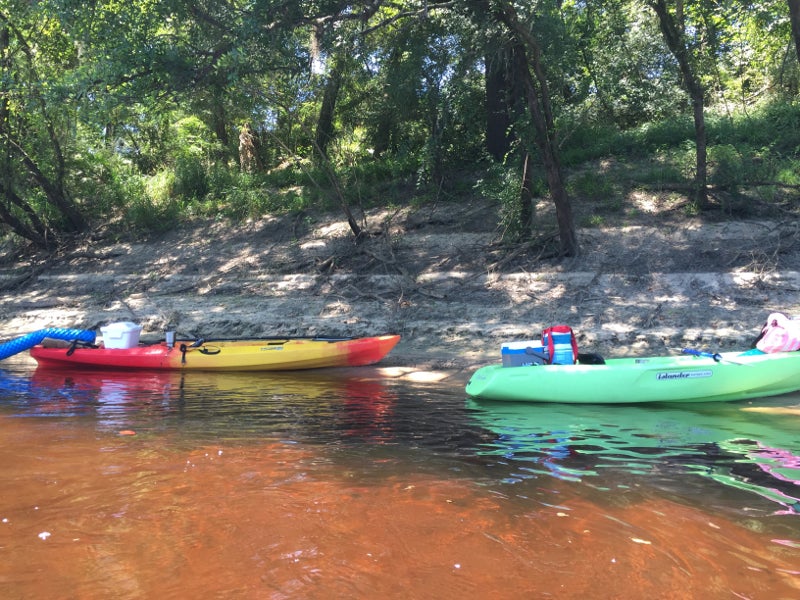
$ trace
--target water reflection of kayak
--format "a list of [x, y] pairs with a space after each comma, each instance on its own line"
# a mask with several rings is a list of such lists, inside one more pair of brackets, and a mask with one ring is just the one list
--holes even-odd
[[100, 401], [107, 390], [122, 391], [134, 395], [140, 392], [160, 393], [169, 389], [208, 393], [213, 392], [222, 393], [237, 392], [244, 396], [255, 390], [270, 391], [278, 394], [317, 398], [328, 397], [334, 392], [349, 389], [373, 389], [381, 386], [379, 379], [342, 373], [312, 371], [300, 373], [268, 372], [226, 372], [134, 371], [86, 370], [72, 370], [37, 368], [30, 377], [31, 386], [36, 389], [53, 391], [66, 388], [81, 389], [98, 393]]
[[796, 449], [800, 444], [797, 429], [792, 422], [773, 415], [759, 415], [743, 412], [739, 406], [726, 404], [704, 405], [627, 406], [534, 404], [510, 402], [477, 401], [471, 399], [466, 402], [473, 417], [498, 435], [498, 452], [508, 445], [501, 440], [507, 440], [519, 449], [537, 449], [541, 438], [556, 432], [563, 434], [574, 445], [586, 445], [584, 451], [593, 454], [639, 453], [635, 449], [661, 450], [665, 454], [672, 454], [692, 445], [742, 438], [759, 440], [768, 445]]
[[28, 414], [69, 415], [132, 409], [157, 403], [174, 407], [182, 403], [182, 410], [202, 410], [210, 416], [224, 412], [237, 411], [241, 414], [279, 407], [310, 413], [326, 410], [335, 405], [362, 412], [367, 416], [371, 411], [383, 416], [394, 403], [394, 395], [386, 390], [382, 379], [366, 368], [338, 372], [307, 371], [300, 373], [259, 372], [249, 373], [151, 371], [133, 372], [129, 371], [38, 369], [27, 376], [4, 371], [0, 377], [0, 395]]
[[[515, 461], [534, 474], [545, 473], [565, 479], [579, 480], [607, 469], [617, 469], [632, 473], [646, 474], [667, 465], [675, 465], [688, 471], [709, 476], [724, 483], [759, 493], [783, 504], [794, 505], [800, 511], [797, 487], [800, 483], [800, 421], [775, 414], [747, 412], [741, 406], [728, 404], [621, 406], [534, 404], [511, 402], [477, 401], [469, 398], [466, 408], [471, 417], [493, 435], [480, 449], [481, 454], [500, 456]], [[744, 483], [758, 478], [763, 482], [749, 488]]]

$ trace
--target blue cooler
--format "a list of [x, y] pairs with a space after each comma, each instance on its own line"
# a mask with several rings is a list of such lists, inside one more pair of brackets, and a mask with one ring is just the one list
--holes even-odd
[[553, 340], [553, 348], [554, 348], [552, 364], [574, 364], [574, 360], [572, 342], [572, 335], [569, 333], [554, 333], [545, 335], [545, 347], [547, 347], [547, 336], [552, 334]]
[[541, 341], [520, 341], [501, 344], [501, 351], [502, 363], [503, 367], [512, 367], [536, 365], [546, 364], [548, 355], [547, 349], [543, 347]]

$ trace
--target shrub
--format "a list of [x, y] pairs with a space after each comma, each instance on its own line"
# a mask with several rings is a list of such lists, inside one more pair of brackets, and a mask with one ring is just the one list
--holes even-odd
[[185, 200], [201, 200], [205, 197], [209, 190], [209, 184], [207, 174], [202, 162], [199, 158], [191, 155], [184, 155], [179, 157], [176, 161], [174, 172], [175, 174], [173, 192], [178, 196]]
[[743, 161], [742, 156], [734, 146], [729, 144], [723, 144], [710, 147], [708, 149], [709, 182], [724, 190], [735, 191], [743, 181], [745, 174], [743, 170]]

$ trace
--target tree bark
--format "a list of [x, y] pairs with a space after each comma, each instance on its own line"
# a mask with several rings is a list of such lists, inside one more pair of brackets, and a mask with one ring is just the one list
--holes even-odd
[[[501, 4], [496, 16], [512, 33], [519, 45], [513, 50], [515, 75], [519, 78], [536, 133], [535, 142], [540, 152], [550, 193], [555, 206], [559, 233], [560, 255], [565, 256], [578, 256], [579, 250], [571, 205], [565, 184], [557, 148], [557, 139], [548, 85], [540, 47], [535, 37], [520, 21], [515, 10], [511, 5]], [[530, 72], [531, 65], [536, 76], [535, 81]], [[527, 59], [530, 52], [530, 65]]]
[[[12, 231], [21, 237], [28, 240], [39, 248], [52, 249], [55, 245], [55, 237], [29, 205], [9, 188], [0, 183], [0, 193], [8, 202], [8, 206], [0, 202], [0, 220], [10, 227]], [[16, 205], [29, 220], [26, 221], [17, 217], [9, 208], [11, 204]]]
[[334, 135], [334, 120], [336, 105], [342, 78], [342, 75], [338, 60], [334, 60], [330, 75], [325, 88], [319, 114], [316, 131], [315, 138], [317, 149], [323, 156], [327, 157], [328, 146]]
[[533, 225], [533, 200], [532, 187], [531, 164], [531, 158], [529, 153], [526, 153], [524, 158], [523, 165], [522, 187], [520, 193], [520, 219], [523, 227], [526, 232], [531, 232]]
[[510, 98], [511, 94], [507, 54], [503, 49], [490, 49], [485, 58], [486, 69], [485, 84], [485, 96], [487, 117], [485, 134], [486, 148], [489, 154], [498, 162], [502, 162], [510, 150], [513, 139], [511, 124], [511, 105]]
[[[678, 62], [685, 87], [692, 101], [696, 151], [695, 198], [701, 210], [708, 208], [707, 180], [707, 140], [704, 115], [704, 89], [692, 66], [690, 55], [683, 36], [682, 10], [674, 17], [669, 13], [665, 0], [652, 0], [650, 4], [659, 19], [660, 26], [666, 43], [669, 49]], [[682, 4], [678, 2], [678, 9], [682, 9]]]
[[792, 37], [793, 35], [798, 62], [800, 62], [800, 0], [788, 0], [789, 14], [791, 25]]
[[67, 197], [64, 187], [64, 181], [65, 163], [60, 149], [60, 145], [50, 122], [48, 122], [47, 127], [56, 165], [56, 176], [54, 180], [44, 174], [35, 160], [28, 154], [17, 140], [11, 136], [8, 131], [4, 131], [0, 127], [0, 133], [5, 138], [14, 154], [18, 157], [27, 170], [29, 175], [44, 193], [49, 204], [58, 210], [65, 219], [68, 231], [76, 232], [83, 231], [86, 227], [86, 220], [72, 201]]
[[[12, 131], [10, 112], [5, 104], [3, 108], [6, 113], [0, 124], [0, 136], [5, 142], [5, 149], [9, 156], [14, 156], [23, 166], [31, 180], [41, 189], [50, 205], [59, 211], [64, 220], [64, 229], [75, 232], [84, 230], [87, 225], [85, 218], [76, 205], [68, 196], [65, 184], [66, 164], [58, 135], [53, 121], [49, 115], [49, 107], [46, 100], [34, 84], [31, 88], [31, 97], [38, 108], [38, 119], [47, 135], [51, 155], [52, 176], [46, 175], [36, 158], [26, 151], [23, 139], [19, 138], [18, 131], [24, 131], [25, 127], [17, 127], [17, 132]], [[38, 79], [34, 65], [35, 52], [29, 45], [24, 35], [17, 29], [8, 26], [3, 28], [3, 38], [0, 42], [4, 48], [8, 46], [12, 35], [19, 43], [22, 55], [27, 62], [34, 79]], [[8, 58], [2, 65], [2, 70], [6, 71], [14, 67]], [[4, 15], [0, 15], [6, 23], [11, 22]], [[45, 144], [36, 144], [43, 148]]]
[[227, 120], [225, 108], [221, 98], [222, 94], [218, 90], [214, 90], [212, 99], [211, 114], [212, 128], [219, 142], [227, 151], [229, 147], [230, 141], [227, 125]]

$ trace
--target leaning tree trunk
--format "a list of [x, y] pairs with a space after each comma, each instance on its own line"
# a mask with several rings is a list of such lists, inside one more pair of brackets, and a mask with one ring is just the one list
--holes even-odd
[[[13, 170], [14, 158], [5, 142], [0, 147], [0, 220], [16, 234], [34, 243], [37, 247], [44, 248], [48, 247], [48, 239], [53, 239], [48, 229], [30, 205], [14, 191], [14, 183]], [[11, 66], [11, 62], [7, 52], [10, 40], [8, 27], [1, 27], [0, 32], [0, 68], [1, 72], [7, 72]], [[4, 124], [9, 122], [10, 115], [8, 95], [0, 92], [0, 140], [2, 136]]]
[[[50, 230], [41, 220], [32, 207], [9, 188], [0, 182], [0, 220], [4, 223], [16, 234], [32, 243], [39, 248], [46, 249], [53, 249], [57, 240]], [[27, 220], [18, 217], [11, 209], [11, 205], [15, 205]], [[3, 198], [6, 202], [2, 202]]]
[[328, 157], [328, 146], [334, 135], [334, 119], [337, 101], [342, 79], [342, 75], [339, 60], [334, 60], [330, 75], [325, 88], [319, 114], [315, 137], [315, 142], [319, 153], [325, 157]]
[[[37, 113], [30, 121], [36, 120], [42, 127], [42, 132], [46, 133], [47, 141], [38, 140], [27, 143], [28, 147], [37, 147], [41, 153], [47, 145], [47, 150], [50, 154], [50, 169], [46, 169], [37, 157], [26, 150], [26, 141], [30, 140], [34, 134], [27, 138], [23, 137], [31, 128], [21, 124], [12, 124], [12, 115], [7, 104], [2, 105], [4, 113], [0, 122], [0, 136], [4, 143], [6, 152], [24, 169], [29, 180], [37, 186], [45, 196], [48, 204], [63, 216], [63, 229], [73, 232], [83, 231], [87, 225], [86, 219], [68, 194], [65, 186], [66, 164], [54, 122], [50, 116], [50, 106], [38, 86], [34, 85], [30, 87], [31, 104], [27, 111]], [[4, 27], [0, 39], [3, 49], [8, 46], [12, 34], [21, 47], [20, 60], [27, 62], [27, 66], [35, 75], [34, 61], [35, 53], [19, 30]], [[7, 56], [0, 66], [4, 75], [16, 67]], [[26, 113], [19, 112], [18, 120], [24, 122]], [[10, 23], [9, 19], [0, 12], [3, 22]], [[46, 170], [51, 172], [51, 175], [44, 174]]]
[[6, 139], [27, 170], [28, 174], [44, 193], [49, 204], [58, 210], [65, 220], [67, 230], [71, 232], [79, 232], [85, 230], [87, 224], [85, 219], [75, 204], [67, 196], [64, 184], [65, 162], [61, 153], [60, 146], [51, 125], [48, 123], [48, 130], [56, 168], [56, 176], [52, 179], [43, 173], [38, 164], [22, 147], [15, 139], [8, 137]]
[[658, 16], [661, 29], [666, 43], [670, 51], [678, 62], [686, 90], [689, 94], [692, 102], [695, 132], [696, 154], [695, 198], [701, 210], [708, 208], [707, 180], [707, 140], [704, 115], [704, 89], [692, 66], [690, 56], [682, 35], [683, 26], [668, 11], [665, 0], [652, 0], [650, 5]]
[[[577, 256], [579, 250], [570, 200], [566, 189], [558, 152], [554, 121], [544, 65], [538, 42], [532, 34], [520, 21], [512, 5], [501, 5], [500, 10], [494, 14], [512, 33], [519, 44], [512, 53], [514, 60], [514, 71], [522, 86], [527, 106], [531, 114], [536, 134], [535, 142], [540, 152], [550, 193], [555, 206], [559, 232], [560, 252], [561, 256]], [[533, 67], [536, 79], [532, 77], [529, 67]], [[527, 59], [530, 51], [530, 65]]]

